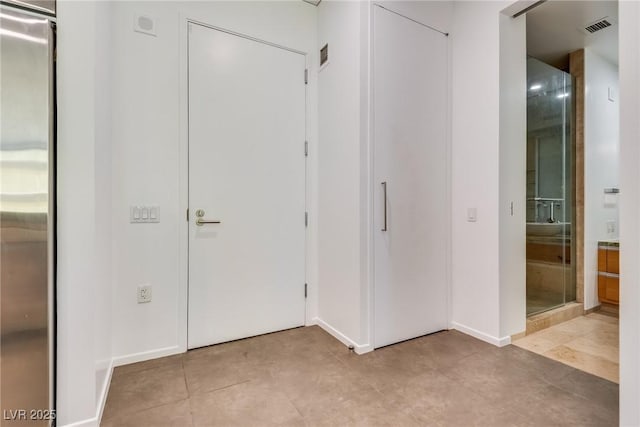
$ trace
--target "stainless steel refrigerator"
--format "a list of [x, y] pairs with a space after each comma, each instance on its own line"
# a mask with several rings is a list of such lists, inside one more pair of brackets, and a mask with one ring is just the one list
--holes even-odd
[[1, 244], [0, 269], [0, 426], [54, 425], [54, 407], [55, 287], [55, 201], [54, 182], [55, 162], [55, 31], [53, 2], [2, 1], [0, 8], [0, 236]]

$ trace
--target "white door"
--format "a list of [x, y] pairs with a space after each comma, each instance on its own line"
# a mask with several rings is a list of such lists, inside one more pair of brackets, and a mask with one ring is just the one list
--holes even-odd
[[188, 347], [193, 348], [304, 325], [305, 317], [305, 168], [304, 148], [305, 134], [305, 55], [262, 42], [191, 23], [188, 38], [189, 132], [189, 274]]
[[380, 347], [447, 328], [447, 257], [449, 233], [448, 227], [447, 152], [447, 36], [379, 7], [374, 7], [373, 77], [374, 93], [374, 215], [375, 347]]

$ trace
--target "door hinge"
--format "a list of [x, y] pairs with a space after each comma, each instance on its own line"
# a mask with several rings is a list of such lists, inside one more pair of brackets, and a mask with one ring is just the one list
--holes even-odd
[[306, 299], [308, 294], [307, 290], [308, 286], [306, 282], [304, 285], [304, 296]]
[[305, 141], [304, 146], [304, 153], [305, 157], [308, 157], [308, 141]]
[[304, 219], [305, 227], [309, 226], [308, 225], [308, 212], [305, 212], [305, 217]]
[[186, 209], [186, 220], [188, 223], [189, 219], [189, 209]]
[[308, 69], [305, 69], [304, 74], [304, 80], [305, 84], [308, 84]]

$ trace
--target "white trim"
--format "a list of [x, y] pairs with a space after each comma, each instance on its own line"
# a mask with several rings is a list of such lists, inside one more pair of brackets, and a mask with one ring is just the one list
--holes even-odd
[[67, 424], [59, 427], [98, 427], [99, 423], [97, 417], [92, 417], [94, 418], [87, 419], [70, 424]]
[[538, 0], [519, 0], [502, 10], [501, 13], [513, 18], [516, 14], [520, 14], [538, 3], [542, 3]]
[[113, 372], [114, 366], [114, 358], [107, 362], [107, 367], [108, 365], [106, 376], [100, 393], [100, 397], [96, 409], [96, 413], [95, 417], [88, 419], [83, 420], [62, 426], [60, 427], [98, 427], [100, 424], [105, 406], [109, 390]]
[[[361, 100], [361, 109], [366, 109], [366, 122], [361, 125], [361, 146], [361, 151], [365, 161], [362, 165], [364, 181], [361, 186], [366, 194], [364, 195], [363, 220], [365, 228], [362, 232], [366, 240], [363, 245], [365, 256], [363, 269], [366, 273], [363, 278], [366, 294], [366, 301], [362, 306], [362, 310], [366, 315], [366, 332], [361, 336], [370, 343], [366, 352], [374, 350], [375, 328], [375, 288], [374, 241], [375, 237], [374, 224], [374, 190], [373, 186], [374, 172], [373, 166], [374, 162], [373, 151], [374, 137], [374, 109], [373, 66], [374, 62], [373, 49], [374, 26], [373, 15], [373, 5], [363, 2], [361, 13], [361, 25], [366, 25], [360, 36], [366, 40], [366, 49], [364, 53], [366, 57], [366, 74], [361, 76], [362, 80], [366, 78], [366, 99]], [[360, 46], [361, 52], [364, 47]]]
[[457, 322], [451, 322], [452, 327], [456, 330], [496, 346], [501, 347], [511, 344], [511, 337], [509, 336], [498, 338], [472, 328], [461, 324]]
[[144, 361], [155, 359], [172, 355], [183, 353], [186, 352], [178, 345], [174, 346], [168, 347], [142, 352], [119, 356], [113, 358], [113, 367], [116, 367], [128, 364]]
[[178, 13], [179, 25], [179, 121], [178, 158], [178, 200], [179, 214], [185, 214], [185, 220], [179, 228], [178, 280], [177, 299], [178, 308], [178, 328], [177, 332], [178, 344], [182, 352], [187, 351], [188, 345], [188, 253], [189, 223], [186, 219], [186, 213], [189, 207], [188, 198], [188, 26], [189, 20], [185, 14]]
[[101, 421], [104, 409], [106, 405], [107, 398], [110, 387], [114, 366], [114, 359], [111, 359], [109, 362], [105, 379], [103, 385], [98, 403], [98, 407], [96, 409], [96, 420], [98, 421], [97, 425], [99, 425]]
[[453, 240], [453, 155], [452, 153], [453, 147], [452, 139], [453, 129], [453, 44], [452, 37], [447, 36], [447, 101], [446, 152], [446, 197], [447, 223], [448, 235], [445, 243], [446, 257], [446, 278], [447, 296], [446, 307], [447, 325], [451, 325], [453, 321], [453, 312], [452, 308], [453, 304]]
[[361, 355], [373, 351], [374, 347], [370, 344], [359, 344], [342, 333], [332, 326], [327, 323], [321, 319], [316, 317], [314, 320], [315, 323], [328, 333], [348, 347], [353, 346], [356, 354]]

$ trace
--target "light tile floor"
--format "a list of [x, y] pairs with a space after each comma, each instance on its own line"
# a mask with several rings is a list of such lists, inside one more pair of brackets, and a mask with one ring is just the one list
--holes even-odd
[[560, 426], [616, 426], [618, 422], [618, 385], [512, 345], [498, 348], [456, 331], [441, 332], [377, 350], [361, 356], [355, 355], [318, 327], [305, 327], [190, 351], [185, 354], [115, 368], [101, 426], [267, 426], [271, 425], [312, 426]]
[[618, 318], [608, 315], [595, 312], [585, 316], [581, 316], [534, 333], [515, 341], [514, 345], [542, 355], [581, 370], [617, 383], [619, 382], [619, 331]]

